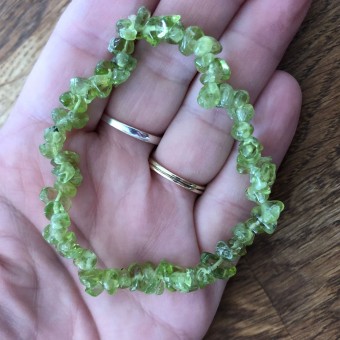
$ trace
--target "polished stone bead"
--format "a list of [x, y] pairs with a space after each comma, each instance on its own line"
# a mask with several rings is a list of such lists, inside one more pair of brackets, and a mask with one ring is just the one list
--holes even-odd
[[124, 52], [128, 54], [132, 54], [134, 51], [135, 46], [134, 41], [129, 41], [122, 38], [115, 38], [111, 40], [108, 47], [109, 52], [116, 54], [120, 52]]
[[195, 50], [198, 39], [199, 39], [204, 36], [204, 34], [201, 28], [196, 26], [190, 26], [185, 29], [183, 38], [179, 46], [179, 49], [182, 54], [186, 56], [193, 54]]
[[65, 162], [69, 162], [71, 164], [76, 168], [79, 164], [80, 160], [80, 158], [79, 154], [73, 151], [65, 150], [63, 150], [56, 155], [52, 161], [53, 166], [54, 165], [61, 164]]
[[218, 241], [220, 242], [217, 242], [215, 251], [217, 256], [229, 261], [234, 261], [238, 258], [238, 254], [232, 249], [231, 248], [227, 243], [223, 241]]
[[77, 190], [76, 186], [72, 183], [71, 182], [63, 183], [56, 181], [54, 187], [65, 196], [72, 198], [76, 196]]
[[151, 13], [150, 12], [146, 7], [143, 6], [139, 8], [136, 16], [134, 26], [137, 31], [138, 32], [142, 31], [150, 17], [151, 17]]
[[79, 269], [84, 270], [88, 270], [94, 268], [97, 262], [97, 256], [91, 251], [87, 249], [83, 249], [83, 250], [75, 260], [74, 258], [74, 263]]
[[219, 84], [223, 83], [229, 79], [230, 77], [230, 69], [226, 62], [224, 60], [219, 58], [214, 58], [216, 59], [209, 64], [207, 72], [204, 73], [200, 78], [200, 80], [203, 84], [212, 82], [215, 83]]
[[137, 64], [137, 60], [135, 58], [128, 54], [124, 52], [119, 52], [116, 56], [115, 61], [117, 65], [121, 68], [123, 68], [131, 72], [135, 69]]
[[86, 287], [85, 291], [89, 294], [93, 296], [97, 296], [102, 292], [103, 292], [104, 288], [101, 282], [102, 274], [102, 270], [96, 269], [92, 269], [90, 270], [80, 270], [78, 274], [79, 276], [80, 282]]
[[202, 36], [202, 37], [198, 39], [196, 44], [195, 45], [194, 54], [198, 57], [200, 57], [208, 53], [217, 54], [221, 52], [222, 51], [222, 47], [220, 43], [214, 38], [209, 36]]
[[63, 256], [67, 258], [71, 258], [78, 246], [76, 242], [77, 241], [76, 236], [74, 232], [66, 232], [63, 236], [61, 241], [58, 243], [57, 248], [58, 252]]
[[248, 122], [253, 118], [255, 111], [254, 112], [254, 107], [250, 104], [244, 104], [244, 105], [237, 107], [235, 114], [235, 119], [240, 122]]
[[277, 225], [277, 221], [284, 207], [283, 203], [280, 201], [268, 201], [252, 209], [252, 213], [251, 211], [252, 216], [256, 217], [261, 224], [263, 231], [269, 234], [272, 234], [275, 230]]
[[56, 198], [58, 194], [58, 192], [55, 188], [49, 187], [44, 187], [41, 191], [39, 196], [40, 200], [46, 204], [51, 201], [54, 201]]
[[90, 80], [86, 78], [82, 78], [76, 77], [77, 78], [72, 78], [70, 81], [70, 92], [80, 97], [84, 98], [87, 104], [93, 101], [97, 96], [97, 92]]
[[111, 295], [115, 293], [119, 287], [119, 270], [117, 269], [107, 269], [103, 271], [102, 278], [102, 283], [105, 290]]
[[198, 96], [197, 100], [199, 105], [204, 108], [206, 109], [210, 109], [216, 107], [219, 102], [221, 97], [219, 88], [217, 84], [215, 83], [206, 83], [201, 89]]
[[132, 284], [132, 280], [130, 274], [128, 270], [123, 268], [123, 269], [120, 270], [118, 274], [119, 274], [118, 280], [119, 284], [119, 288], [125, 289], [123, 288], [130, 288], [131, 284]]
[[249, 103], [250, 97], [248, 92], [244, 90], [236, 90], [234, 94], [234, 106], [237, 108]]
[[258, 140], [254, 137], [250, 137], [250, 138], [240, 142], [239, 149], [238, 148], [237, 167], [238, 171], [242, 173], [245, 171], [249, 171], [249, 166], [252, 164], [256, 163], [260, 158], [263, 147]]
[[197, 70], [202, 73], [207, 72], [209, 66], [216, 58], [213, 53], [208, 53], [204, 55], [199, 57], [196, 57], [195, 60], [195, 65]]
[[118, 68], [120, 69], [114, 69], [112, 77], [113, 85], [116, 86], [117, 86], [123, 83], [129, 78], [131, 73], [127, 70], [123, 69]]
[[122, 20], [118, 20], [116, 25], [117, 29], [117, 33], [118, 33], [120, 37], [128, 41], [132, 41], [136, 39], [137, 35], [137, 31], [134, 26], [134, 22], [133, 22], [129, 19], [120, 19]]
[[254, 233], [243, 223], [238, 223], [233, 229], [233, 233], [234, 237], [238, 240], [243, 244], [247, 246], [252, 244], [254, 239]]
[[45, 214], [46, 218], [50, 220], [52, 216], [52, 215], [60, 213], [62, 213], [69, 210], [70, 206], [71, 206], [70, 199], [68, 198], [61, 197], [61, 199], [57, 201], [51, 201], [47, 203], [44, 209]]
[[196, 272], [196, 275], [199, 288], [203, 288], [210, 284], [212, 284], [215, 280], [215, 278], [212, 271], [210, 267], [202, 264], [200, 264], [195, 268]]
[[111, 75], [113, 70], [116, 66], [116, 64], [111, 60], [105, 60], [98, 62], [95, 68], [94, 74], [97, 75]]
[[52, 118], [55, 124], [59, 130], [71, 131], [73, 127], [72, 128], [72, 124], [69, 118], [69, 113], [70, 111], [64, 108], [57, 108], [53, 110], [51, 114], [52, 116]]
[[170, 284], [174, 290], [182, 292], [189, 292], [197, 290], [199, 288], [198, 279], [197, 281], [195, 270], [191, 268], [185, 268], [184, 271], [176, 271], [170, 275]]
[[271, 190], [269, 186], [266, 187], [260, 190], [258, 190], [253, 186], [251, 185], [246, 191], [246, 196], [249, 200], [259, 204], [261, 204], [268, 200]]
[[262, 226], [261, 228], [261, 223], [257, 220], [258, 219], [253, 217], [244, 222], [244, 223], [248, 229], [252, 231], [255, 234], [259, 234], [263, 233]]
[[229, 116], [232, 108], [233, 108], [234, 98], [234, 91], [230, 84], [224, 83], [223, 83], [219, 85], [221, 97], [219, 104], [218, 102], [218, 107], [226, 108], [228, 111]]
[[72, 179], [74, 175], [76, 170], [74, 166], [70, 163], [69, 162], [65, 162], [59, 165], [56, 165], [52, 171], [52, 172], [58, 179], [61, 183], [66, 183]]
[[250, 168], [250, 182], [255, 189], [257, 190], [261, 190], [267, 187], [267, 186], [271, 186], [275, 181], [276, 177], [276, 166], [271, 160], [269, 157], [262, 157], [255, 165]]
[[235, 139], [239, 141], [245, 140], [251, 137], [254, 130], [254, 128], [250, 123], [242, 121], [241, 122], [235, 121], [232, 128], [231, 133], [232, 137]]
[[175, 43], [179, 43], [183, 38], [184, 33], [184, 29], [180, 21], [180, 15], [174, 15], [173, 16], [169, 16], [151, 17], [146, 24], [142, 33], [144, 39], [152, 45], [155, 46], [162, 42]]
[[40, 152], [44, 157], [52, 159], [56, 155], [57, 155], [62, 148], [64, 143], [66, 139], [65, 131], [61, 130], [60, 130], [55, 126], [52, 127], [47, 129], [46, 129], [44, 133], [44, 138], [46, 142], [46, 143], [40, 145], [39, 148]]
[[114, 83], [113, 76], [114, 72], [118, 69], [114, 68], [111, 73], [110, 73], [103, 75], [95, 75], [89, 78], [94, 87], [97, 91], [97, 94], [99, 98], [105, 98], [109, 96], [111, 92], [112, 88], [112, 84]]
[[68, 213], [66, 212], [60, 212], [62, 213], [58, 213], [51, 216], [51, 220], [50, 224], [52, 229], [64, 229], [68, 228], [71, 224], [70, 218]]
[[223, 261], [214, 271], [214, 275], [216, 279], [219, 279], [226, 280], [230, 278], [236, 274], [236, 266], [234, 265], [231, 266], [229, 261]]
[[87, 110], [87, 104], [84, 98], [69, 91], [64, 93], [59, 97], [60, 102], [68, 109], [75, 112], [82, 113], [86, 112]]

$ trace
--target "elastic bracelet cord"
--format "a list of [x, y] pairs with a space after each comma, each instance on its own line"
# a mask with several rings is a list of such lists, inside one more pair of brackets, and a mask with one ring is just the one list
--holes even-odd
[[[43, 236], [47, 242], [54, 246], [61, 256], [72, 259], [79, 272], [79, 278], [88, 294], [96, 296], [105, 290], [111, 295], [120, 288], [140, 291], [150, 294], [162, 294], [165, 289], [171, 291], [190, 292], [205, 287], [219, 279], [227, 280], [236, 273], [235, 264], [238, 258], [246, 253], [246, 246], [252, 245], [255, 235], [263, 232], [271, 234], [275, 231], [279, 216], [284, 207], [283, 202], [268, 200], [276, 174], [276, 168], [270, 157], [262, 157], [262, 144], [252, 135], [254, 129], [250, 122], [254, 114], [254, 108], [249, 102], [249, 96], [246, 91], [233, 89], [227, 82], [230, 77], [230, 70], [226, 61], [215, 56], [222, 51], [222, 46], [215, 38], [204, 35], [202, 29], [196, 26], [184, 28], [178, 15], [151, 17], [150, 12], [142, 6], [137, 13], [117, 22], [118, 37], [113, 39], [109, 45], [109, 51], [115, 56], [110, 60], [100, 61], [94, 71], [94, 75], [87, 78], [73, 78], [70, 82], [70, 90], [60, 96], [60, 101], [63, 106], [52, 110], [53, 126], [46, 129], [44, 133], [45, 143], [40, 146], [40, 151], [43, 156], [51, 160], [56, 181], [53, 187], [43, 187], [39, 198], [45, 203], [45, 215], [50, 222], [43, 231]], [[165, 260], [157, 264], [149, 263], [134, 263], [126, 268], [114, 268], [104, 269], [96, 267], [97, 257], [94, 252], [79, 245], [75, 233], [69, 230], [71, 223], [69, 213], [71, 201], [82, 181], [82, 175], [79, 168], [79, 155], [73, 151], [63, 150], [68, 131], [85, 127], [89, 119], [87, 112], [88, 105], [96, 98], [105, 98], [110, 95], [112, 88], [119, 86], [129, 78], [137, 63], [132, 55], [136, 40], [144, 39], [154, 47], [164, 42], [178, 45], [181, 53], [186, 56], [194, 54], [197, 71], [201, 73], [200, 81], [203, 85], [198, 95], [198, 104], [207, 110], [216, 107], [225, 109], [233, 123], [231, 134], [234, 139], [238, 141], [237, 172], [250, 175], [250, 185], [246, 191], [246, 197], [255, 204], [249, 219], [234, 226], [231, 240], [217, 242], [215, 253], [203, 252], [196, 266], [188, 268], [173, 264]]]

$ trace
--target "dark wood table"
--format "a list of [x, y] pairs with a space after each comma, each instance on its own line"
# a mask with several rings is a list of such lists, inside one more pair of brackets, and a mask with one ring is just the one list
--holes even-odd
[[[311, 9], [302, 27], [286, 53], [280, 67], [294, 75], [301, 85], [304, 97], [301, 118], [293, 143], [280, 169], [273, 196], [278, 197], [287, 204], [277, 232], [272, 236], [258, 237], [245, 258], [240, 261], [237, 276], [230, 280], [213, 323], [205, 338], [209, 340], [220, 339], [340, 339], [340, 301], [339, 297], [340, 277], [340, 222], [340, 94], [340, 2], [336, 0], [319, 0], [313, 2]], [[67, 4], [68, 0], [35, 0], [29, 1], [3, 0], [0, 11], [0, 85], [0, 123], [4, 120], [24, 81], [59, 16]]]

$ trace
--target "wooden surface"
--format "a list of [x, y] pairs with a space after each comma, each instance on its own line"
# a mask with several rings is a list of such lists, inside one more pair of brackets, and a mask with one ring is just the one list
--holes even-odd
[[[214, 321], [205, 339], [209, 340], [222, 339], [340, 339], [340, 303], [339, 298], [340, 276], [339, 232], [340, 200], [340, 59], [340, 3], [336, 0], [319, 0], [314, 2], [306, 20], [286, 54], [280, 68], [288, 71], [296, 77], [301, 85], [304, 98], [301, 118], [294, 141], [280, 170], [274, 196], [283, 200], [287, 206], [277, 233], [270, 237], [259, 237], [246, 256], [239, 264], [237, 277], [229, 282]], [[3, 0], [0, 10], [0, 123], [5, 119], [24, 81], [55, 23], [69, 1], [63, 0], [41, 0], [37, 1]]]

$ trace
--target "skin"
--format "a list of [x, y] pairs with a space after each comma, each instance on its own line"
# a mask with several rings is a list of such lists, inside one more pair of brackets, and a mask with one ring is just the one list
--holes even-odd
[[[113, 23], [133, 13], [143, 4], [157, 15], [179, 13], [185, 25], [200, 25], [207, 34], [219, 38], [224, 48], [221, 56], [227, 60], [232, 70], [231, 85], [249, 91], [257, 113], [254, 119], [255, 134], [265, 146], [264, 154], [272, 156], [278, 166], [285, 155], [295, 131], [301, 106], [301, 93], [297, 83], [289, 74], [275, 70], [283, 54], [306, 14], [310, 1], [298, 0], [274, 1], [268, 0], [230, 1], [227, 6], [225, 0], [151, 1], [74, 0], [67, 8], [29, 77], [6, 124], [0, 132], [0, 336], [7, 339], [48, 339], [57, 337], [63, 339], [133, 339], [201, 339], [212, 321], [225, 286], [221, 281], [205, 289], [188, 294], [166, 293], [161, 296], [150, 296], [138, 292], [120, 291], [114, 296], [103, 294], [95, 298], [87, 295], [78, 280], [76, 270], [70, 260], [62, 259], [40, 236], [47, 222], [43, 214], [43, 204], [37, 199], [42, 186], [52, 186], [51, 164], [37, 152], [45, 128], [51, 125], [50, 110], [58, 105], [58, 96], [67, 90], [69, 78], [76, 76], [90, 76], [97, 60], [109, 58], [106, 47], [114, 32]], [[234, 224], [247, 218], [251, 206], [243, 195], [249, 179], [235, 171], [236, 148], [229, 134], [232, 122], [221, 110], [202, 110], [195, 101], [200, 87], [191, 57], [182, 57], [175, 46], [165, 45], [153, 48], [142, 41], [135, 50], [139, 65], [129, 81], [115, 90], [109, 99], [94, 101], [89, 110], [91, 118], [89, 126], [68, 136], [67, 148], [80, 152], [84, 180], [71, 209], [72, 227], [82, 245], [96, 251], [101, 266], [122, 267], [134, 262], [167, 260], [185, 266], [196, 265], [202, 251], [213, 251], [217, 240], [227, 239]], [[208, 184], [205, 193], [200, 197], [177, 186], [148, 169], [148, 159], [151, 153], [156, 160], [177, 174], [199, 184]], [[99, 120], [103, 111], [120, 121], [163, 137], [157, 148], [125, 135]]]

